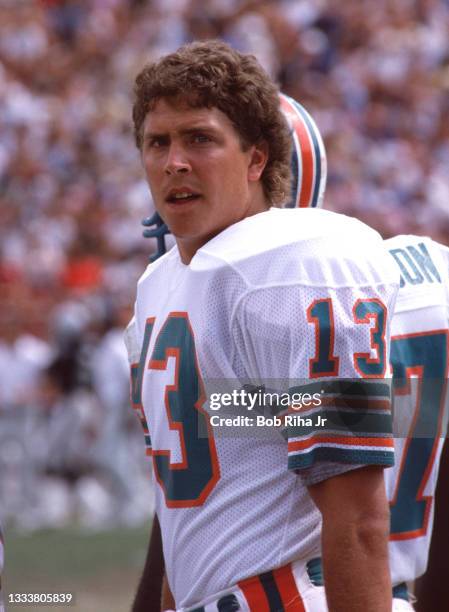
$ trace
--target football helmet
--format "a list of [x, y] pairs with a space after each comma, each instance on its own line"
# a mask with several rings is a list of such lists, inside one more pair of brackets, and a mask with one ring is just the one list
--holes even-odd
[[300, 103], [285, 94], [280, 93], [281, 108], [291, 129], [292, 142], [292, 155], [291, 160], [292, 182], [290, 198], [283, 206], [291, 208], [322, 207], [327, 177], [327, 159], [324, 144], [318, 128], [312, 117]]
[[[292, 143], [291, 168], [292, 172], [292, 180], [290, 197], [282, 207], [290, 208], [322, 207], [327, 177], [327, 162], [324, 144], [317, 125], [310, 115], [300, 103], [285, 94], [280, 93], [281, 109], [286, 118], [291, 131]], [[166, 252], [165, 236], [171, 232], [156, 211], [152, 216], [143, 219], [142, 223], [146, 228], [143, 232], [144, 237], [157, 239], [157, 250], [149, 261], [154, 261]]]

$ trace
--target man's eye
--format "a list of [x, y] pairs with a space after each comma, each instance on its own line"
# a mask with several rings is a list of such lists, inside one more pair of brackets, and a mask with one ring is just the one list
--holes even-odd
[[149, 149], [150, 148], [159, 148], [163, 146], [164, 144], [164, 140], [161, 138], [152, 138], [147, 141]]
[[208, 136], [204, 134], [197, 134], [193, 136], [193, 141], [196, 143], [202, 143], [209, 142], [210, 140], [209, 136]]

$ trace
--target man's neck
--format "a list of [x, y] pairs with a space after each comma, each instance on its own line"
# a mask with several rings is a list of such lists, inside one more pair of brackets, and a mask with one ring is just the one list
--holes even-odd
[[177, 245], [182, 263], [188, 266], [197, 251], [213, 238], [232, 225], [261, 212], [266, 212], [269, 208], [269, 206], [264, 199], [250, 207], [242, 218], [237, 219], [232, 223], [217, 230], [209, 235], [199, 237], [187, 238], [176, 238]]

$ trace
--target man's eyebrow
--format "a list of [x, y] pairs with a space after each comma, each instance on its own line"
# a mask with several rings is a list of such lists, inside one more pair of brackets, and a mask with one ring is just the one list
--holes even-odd
[[[199, 124], [197, 125], [179, 129], [179, 133], [183, 135], [187, 135], [199, 132], [216, 133], [216, 129], [212, 126], [203, 124]], [[147, 131], [144, 135], [144, 139], [147, 140], [155, 138], [161, 138], [168, 137], [168, 133], [153, 131]]]
[[190, 134], [198, 132], [216, 133], [216, 129], [209, 125], [199, 124], [194, 126], [193, 126], [179, 130], [181, 134]]
[[150, 140], [154, 138], [162, 138], [168, 136], [168, 134], [165, 134], [161, 132], [151, 132], [147, 131], [149, 132], [145, 132], [144, 136], [144, 140]]

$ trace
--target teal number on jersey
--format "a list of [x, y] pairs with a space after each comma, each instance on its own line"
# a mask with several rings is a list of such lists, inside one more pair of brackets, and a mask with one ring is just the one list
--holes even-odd
[[174, 357], [176, 361], [174, 384], [166, 386], [164, 402], [170, 429], [178, 431], [182, 450], [182, 461], [178, 463], [171, 463], [170, 450], [153, 449], [153, 456], [155, 475], [164, 491], [167, 507], [185, 507], [202, 505], [220, 477], [214, 441], [210, 431], [207, 414], [203, 412], [202, 405], [205, 400], [202, 383], [198, 369], [193, 335], [186, 313], [171, 313], [167, 319], [158, 336], [149, 363], [149, 369], [158, 370], [166, 370], [168, 357]]
[[377, 356], [373, 357], [370, 353], [354, 353], [354, 364], [356, 369], [365, 377], [383, 377], [385, 373], [386, 361], [385, 333], [387, 313], [386, 308], [379, 299], [368, 299], [366, 300], [358, 300], [354, 307], [354, 319], [357, 324], [370, 324], [372, 319], [375, 323], [371, 330], [371, 348], [375, 350]]
[[309, 374], [311, 378], [325, 376], [337, 376], [339, 367], [339, 358], [333, 355], [334, 347], [334, 322], [332, 300], [329, 298], [314, 301], [308, 308], [307, 312], [308, 322], [315, 324], [315, 357], [310, 360]]
[[391, 345], [391, 360], [393, 368], [395, 393], [404, 395], [409, 390], [409, 380], [407, 380], [407, 371], [413, 371], [419, 375], [418, 403], [405, 446], [403, 459], [394, 499], [391, 505], [391, 532], [390, 539], [395, 540], [407, 539], [425, 534], [431, 505], [431, 498], [423, 496], [423, 490], [430, 475], [439, 441], [446, 383], [447, 359], [447, 333], [443, 331], [393, 338]]
[[144, 432], [146, 452], [149, 456], [151, 453], [151, 440], [145, 415], [142, 404], [142, 399], [141, 395], [143, 370], [150, 340], [154, 324], [154, 319], [148, 319], [146, 323], [142, 347], [139, 362], [138, 364], [132, 364], [131, 369], [131, 402], [134, 409], [136, 410]]
[[[387, 314], [387, 310], [382, 301], [375, 299], [357, 300], [353, 309], [354, 320], [356, 324], [368, 324], [372, 326], [370, 332], [370, 348], [376, 354], [366, 353], [354, 353], [354, 364], [357, 371], [364, 377], [384, 377], [386, 369], [386, 348], [385, 337]], [[337, 376], [339, 368], [339, 357], [334, 355], [335, 328], [332, 302], [330, 298], [314, 300], [307, 310], [307, 316], [309, 323], [313, 323], [315, 327], [315, 357], [310, 359], [309, 374], [310, 378], [326, 376]]]

